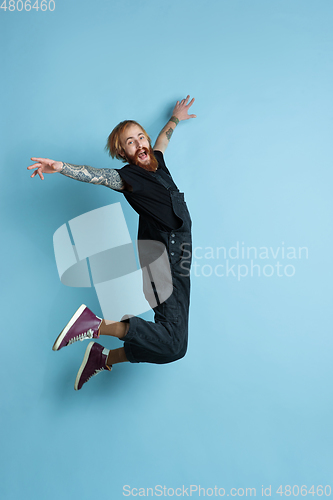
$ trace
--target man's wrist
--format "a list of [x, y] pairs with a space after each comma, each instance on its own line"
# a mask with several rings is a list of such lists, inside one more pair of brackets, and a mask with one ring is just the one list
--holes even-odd
[[59, 173], [61, 173], [64, 167], [64, 162], [60, 161], [56, 161], [54, 167], [55, 171]]
[[177, 126], [179, 122], [180, 121], [177, 117], [173, 115], [170, 119], [169, 121], [172, 122], [174, 122]]

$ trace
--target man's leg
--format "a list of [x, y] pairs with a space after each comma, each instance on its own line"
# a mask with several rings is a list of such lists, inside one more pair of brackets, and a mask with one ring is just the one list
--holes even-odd
[[110, 367], [115, 364], [128, 361], [124, 348], [122, 348], [124, 347], [116, 349], [110, 350], [108, 355], [106, 364]]
[[115, 337], [120, 338], [124, 337], [127, 333], [129, 328], [129, 323], [123, 322], [110, 321], [108, 320], [103, 319], [100, 326], [99, 330], [99, 334], [102, 335], [106, 335]]
[[[124, 337], [127, 333], [129, 328], [129, 324], [122, 322], [110, 321], [103, 319], [99, 329], [99, 335], [105, 335], [120, 338]], [[128, 361], [124, 348], [117, 348], [119, 349], [110, 350], [107, 359], [107, 365], [110, 366], [122, 362]]]

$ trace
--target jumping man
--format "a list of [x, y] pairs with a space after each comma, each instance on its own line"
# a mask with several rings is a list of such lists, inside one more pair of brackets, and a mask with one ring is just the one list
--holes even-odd
[[128, 361], [134, 363], [145, 362], [161, 364], [175, 361], [183, 357], [187, 349], [189, 305], [190, 301], [191, 229], [191, 219], [184, 198], [184, 194], [180, 192], [164, 162], [164, 154], [174, 130], [180, 121], [197, 117], [187, 114], [194, 101], [188, 96], [175, 105], [172, 116], [158, 136], [153, 149], [150, 138], [142, 126], [131, 120], [123, 121], [116, 126], [109, 136], [106, 147], [111, 157], [121, 160], [127, 164], [121, 169], [100, 169], [82, 165], [76, 165], [44, 158], [30, 158], [36, 162], [27, 169], [35, 169], [31, 177], [38, 175], [43, 181], [45, 173], [59, 173], [80, 181], [103, 185], [124, 194], [125, 198], [139, 215], [138, 242], [145, 240], [161, 242], [165, 246], [169, 260], [173, 290], [168, 298], [154, 307], [154, 322], [146, 321], [138, 317], [130, 317], [117, 322], [100, 318], [84, 305], [80, 306], [58, 337], [52, 347], [55, 351], [82, 339], [96, 339], [103, 335], [115, 336], [124, 342], [123, 347], [109, 350], [93, 340], [88, 344], [82, 363], [76, 378], [74, 387], [77, 391], [94, 375], [106, 369], [110, 370], [114, 364]]

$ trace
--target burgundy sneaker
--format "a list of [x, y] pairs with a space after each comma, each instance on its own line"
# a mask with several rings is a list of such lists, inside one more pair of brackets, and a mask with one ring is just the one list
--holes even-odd
[[63, 347], [71, 344], [77, 341], [82, 341], [86, 339], [99, 338], [99, 329], [102, 319], [95, 315], [89, 308], [82, 304], [59, 335], [52, 348], [55, 351], [59, 350]]
[[109, 350], [105, 348], [99, 344], [94, 342], [90, 342], [86, 350], [83, 361], [77, 374], [74, 386], [74, 390], [80, 390], [84, 384], [93, 376], [107, 369], [111, 371], [112, 367], [107, 366], [106, 363], [109, 351]]

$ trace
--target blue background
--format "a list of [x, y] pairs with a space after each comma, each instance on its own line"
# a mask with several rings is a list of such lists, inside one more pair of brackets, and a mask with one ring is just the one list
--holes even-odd
[[[221, 0], [213, 1], [111, 0], [56, 0], [55, 12], [0, 12], [1, 34], [1, 278], [2, 288], [1, 379], [1, 499], [123, 499], [123, 485], [146, 488], [161, 485], [170, 488], [194, 485], [212, 488], [255, 488], [259, 497], [262, 489], [272, 485], [272, 498], [282, 498], [275, 492], [280, 485], [332, 485], [332, 375], [332, 83], [332, 2], [327, 0]], [[90, 210], [120, 201], [133, 239], [136, 235], [137, 216], [120, 195], [103, 187], [76, 182], [61, 175], [30, 179], [27, 169], [32, 155], [99, 167], [121, 167], [103, 152], [107, 136], [118, 122], [129, 117], [142, 123], [154, 140], [166, 122], [176, 101], [189, 94], [197, 99], [192, 109], [198, 118], [179, 124], [164, 156], [177, 184], [184, 191], [193, 220], [194, 247], [243, 247], [308, 248], [308, 257], [256, 259], [259, 266], [281, 264], [282, 276], [218, 277], [213, 269], [225, 259], [204, 257], [205, 250], [197, 250], [197, 276], [193, 275], [189, 350], [184, 360], [164, 366], [123, 364], [93, 379], [78, 393], [72, 387], [86, 346], [76, 344], [55, 354], [51, 349], [55, 338], [81, 302], [101, 314], [94, 289], [67, 288], [60, 283], [53, 253], [52, 233], [65, 222]], [[106, 347], [120, 347], [118, 339], [102, 338]], [[294, 275], [283, 275], [285, 265], [294, 265]], [[228, 264], [250, 264], [238, 257]]]

